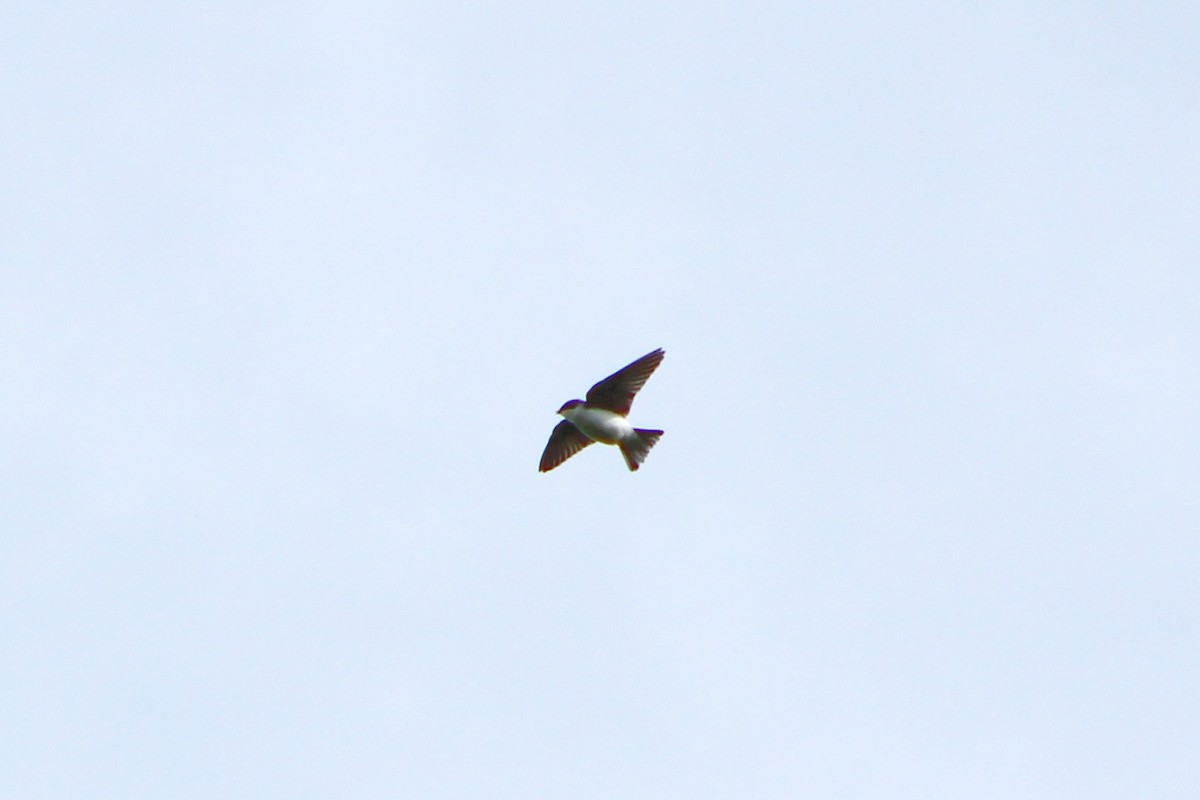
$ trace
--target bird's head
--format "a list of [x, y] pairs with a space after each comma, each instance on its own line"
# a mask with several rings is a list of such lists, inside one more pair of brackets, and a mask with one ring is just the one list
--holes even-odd
[[561, 415], [568, 410], [584, 405], [584, 401], [576, 399], [572, 399], [563, 404], [557, 413]]

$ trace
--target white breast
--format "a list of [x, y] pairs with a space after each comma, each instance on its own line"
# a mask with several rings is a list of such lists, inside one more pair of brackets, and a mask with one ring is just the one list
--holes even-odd
[[614, 412], [602, 409], [585, 408], [577, 406], [563, 411], [562, 415], [593, 440], [609, 444], [614, 444], [631, 435], [634, 429], [625, 418]]

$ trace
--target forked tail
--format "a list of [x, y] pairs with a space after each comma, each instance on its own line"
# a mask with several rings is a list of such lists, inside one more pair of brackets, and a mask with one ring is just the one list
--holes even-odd
[[636, 471], [659, 439], [663, 434], [663, 430], [633, 429], [636, 436], [620, 442], [619, 446], [630, 471]]

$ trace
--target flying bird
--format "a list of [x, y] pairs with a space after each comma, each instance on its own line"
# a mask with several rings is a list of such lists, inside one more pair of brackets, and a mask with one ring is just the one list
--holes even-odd
[[573, 455], [594, 442], [618, 445], [630, 471], [636, 471], [664, 431], [634, 428], [626, 419], [635, 396], [663, 360], [666, 353], [660, 348], [640, 358], [594, 385], [587, 393], [586, 400], [572, 399], [563, 404], [557, 413], [564, 417], [553, 430], [540, 461], [539, 471], [546, 472], [558, 466]]

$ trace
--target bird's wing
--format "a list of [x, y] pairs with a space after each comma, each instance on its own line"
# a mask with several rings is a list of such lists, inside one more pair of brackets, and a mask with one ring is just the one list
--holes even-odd
[[539, 472], [548, 471], [556, 467], [588, 445], [593, 441], [568, 420], [562, 420], [553, 430], [542, 456], [539, 466]]
[[664, 351], [660, 348], [642, 357], [594, 385], [587, 393], [587, 401], [589, 405], [613, 411], [622, 415], [628, 414], [635, 394], [642, 388], [650, 376], [657, 368], [665, 356]]

